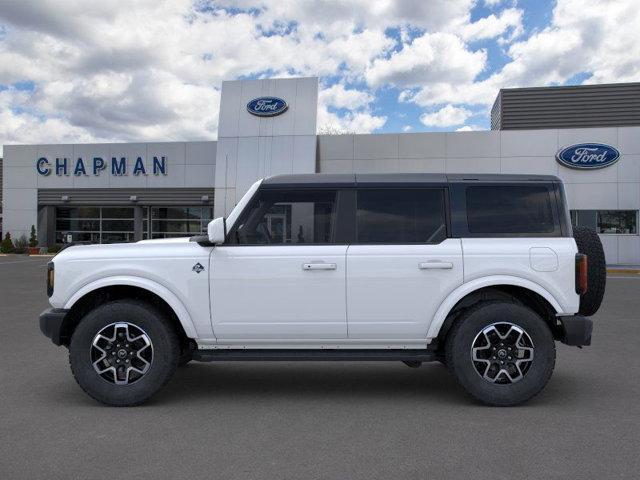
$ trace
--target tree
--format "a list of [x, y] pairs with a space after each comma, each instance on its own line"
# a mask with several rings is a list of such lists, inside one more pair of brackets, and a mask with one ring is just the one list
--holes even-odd
[[350, 135], [355, 134], [355, 131], [352, 131], [332, 123], [320, 125], [317, 129], [317, 135]]
[[27, 237], [24, 234], [14, 241], [14, 253], [18, 254], [22, 254], [27, 253], [28, 243]]
[[31, 227], [29, 242], [29, 247], [37, 247], [38, 243], [36, 231], [34, 224]]
[[14, 251], [14, 246], [9, 232], [7, 232], [4, 239], [3, 240], [0, 245], [0, 251], [3, 253], [13, 253]]

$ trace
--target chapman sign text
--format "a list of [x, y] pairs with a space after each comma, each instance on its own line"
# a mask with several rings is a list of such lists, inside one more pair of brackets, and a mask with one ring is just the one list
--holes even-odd
[[51, 159], [44, 157], [37, 158], [36, 167], [38, 174], [43, 176], [47, 176], [53, 173], [58, 176], [68, 175], [81, 176], [86, 176], [91, 175], [98, 176], [103, 172], [116, 176], [124, 176], [130, 173], [136, 176], [152, 174], [155, 175], [167, 175], [167, 164], [165, 156], [158, 157], [154, 156], [149, 164], [145, 164], [144, 158], [139, 156], [134, 160], [129, 161], [128, 157], [111, 157], [110, 161], [104, 159], [100, 157], [94, 157], [90, 159], [86, 159], [79, 157], [74, 161], [66, 157]]

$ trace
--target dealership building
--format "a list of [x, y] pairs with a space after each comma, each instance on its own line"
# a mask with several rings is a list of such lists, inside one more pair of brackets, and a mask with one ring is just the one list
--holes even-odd
[[304, 173], [488, 173], [553, 174], [564, 180], [573, 224], [592, 226], [600, 233], [608, 264], [640, 264], [640, 238], [638, 234], [638, 212], [640, 208], [640, 83], [510, 89], [500, 90], [491, 112], [491, 131], [377, 134], [316, 135], [318, 78], [223, 81], [217, 141], [138, 143], [5, 145], [0, 170], [2, 185], [2, 230], [16, 239], [36, 227], [40, 246], [68, 243], [106, 243], [199, 234], [213, 217], [227, 214], [256, 179], [277, 174]]

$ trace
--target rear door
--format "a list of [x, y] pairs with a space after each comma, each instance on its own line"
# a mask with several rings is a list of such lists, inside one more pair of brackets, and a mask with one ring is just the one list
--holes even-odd
[[387, 188], [359, 188], [356, 193], [356, 241], [349, 246], [347, 253], [347, 313], [349, 337], [356, 339], [375, 339], [414, 340], [425, 339], [428, 326], [436, 310], [447, 295], [462, 283], [463, 277], [461, 240], [448, 237], [447, 200], [445, 187], [421, 188]]

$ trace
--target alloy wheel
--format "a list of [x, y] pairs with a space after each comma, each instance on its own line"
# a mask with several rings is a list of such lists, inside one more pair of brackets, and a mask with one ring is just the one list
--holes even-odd
[[137, 382], [149, 371], [153, 361], [153, 345], [147, 333], [140, 327], [128, 322], [119, 322], [108, 325], [100, 330], [93, 339], [90, 352], [92, 365], [97, 374], [105, 380], [116, 385], [127, 385]]
[[534, 356], [534, 345], [528, 333], [522, 328], [510, 322], [498, 322], [483, 328], [474, 339], [471, 350], [471, 360], [476, 371], [483, 379], [491, 383], [503, 385], [511, 384], [522, 380], [531, 367]]

